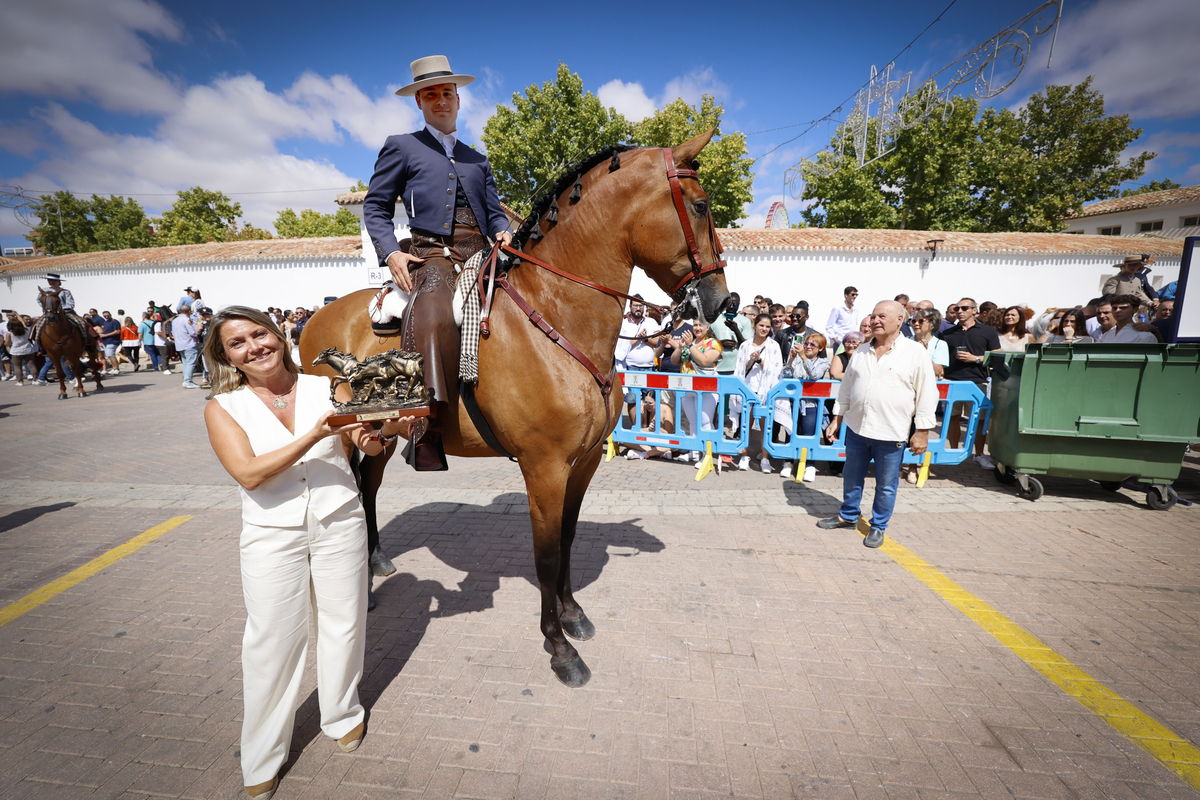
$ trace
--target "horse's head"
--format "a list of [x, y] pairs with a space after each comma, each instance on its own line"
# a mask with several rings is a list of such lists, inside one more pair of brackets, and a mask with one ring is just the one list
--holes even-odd
[[636, 263], [666, 292], [682, 304], [684, 316], [701, 316], [710, 322], [716, 319], [730, 300], [711, 214], [709, 197], [700, 184], [696, 174], [699, 166], [695, 159], [716, 133], [713, 129], [667, 151], [656, 147], [643, 151], [647, 157], [637, 160], [636, 166], [646, 171], [646, 179], [653, 190], [638, 193], [636, 222], [630, 230], [630, 246]]
[[43, 314], [56, 314], [61, 312], [61, 301], [57, 293], [49, 292], [38, 286], [39, 296], [39, 301]]
[[330, 347], [320, 352], [314, 359], [311, 366], [315, 366], [323, 364], [329, 364], [332, 356], [335, 354], [340, 355], [339, 351], [335, 348]]

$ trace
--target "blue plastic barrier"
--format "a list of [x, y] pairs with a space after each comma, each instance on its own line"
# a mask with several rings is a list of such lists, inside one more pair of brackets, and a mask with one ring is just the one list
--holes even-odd
[[[823, 433], [829, 419], [826, 407], [837, 395], [839, 381], [806, 381], [785, 379], [772, 388], [765, 403], [756, 405], [753, 418], [764, 420], [764, 450], [773, 457], [799, 463], [809, 461], [845, 461], [845, 427], [843, 423], [837, 442], [826, 444], [823, 440]], [[930, 434], [927, 453], [919, 456], [905, 449], [902, 463], [920, 464], [927, 468], [928, 464], [951, 465], [960, 464], [972, 454], [972, 447], [979, 425], [986, 432], [992, 404], [976, 384], [967, 381], [941, 382], [936, 384], [944, 412], [940, 427]], [[770, 435], [771, 423], [775, 421], [775, 405], [778, 400], [790, 401], [792, 433], [785, 442], [775, 442]], [[949, 448], [947, 438], [952, 404], [961, 402], [970, 405], [963, 415], [967, 422], [967, 428], [957, 448]], [[817, 407], [807, 409], [807, 413], [819, 415], [815, 432], [807, 436], [799, 435], [800, 401], [816, 401]]]
[[[713, 455], [734, 455], [747, 447], [749, 421], [758, 396], [739, 378], [728, 376], [708, 376], [689, 374], [632, 371], [617, 373], [622, 384], [626, 388], [643, 390], [638, 396], [653, 394], [655, 411], [652, 423], [646, 426], [642, 401], [635, 404], [633, 425], [628, 425], [623, 413], [612, 435], [612, 441], [626, 444], [654, 446], [705, 453], [705, 462], [696, 478], [701, 478], [710, 470]], [[742, 400], [736, 437], [726, 437], [724, 430], [724, 411], [731, 396]], [[660, 409], [664, 399], [670, 400], [675, 431], [663, 430]], [[710, 429], [701, 424], [702, 410], [710, 406], [715, 409], [715, 418]], [[684, 425], [689, 416], [692, 421], [690, 425]]]
[[[713, 454], [735, 456], [748, 446], [751, 419], [761, 421], [764, 432], [764, 450], [772, 457], [797, 463], [796, 477], [799, 481], [806, 461], [845, 461], [845, 424], [837, 442], [827, 444], [822, 441], [832, 401], [836, 396], [840, 381], [806, 381], [785, 378], [773, 387], [763, 403], [741, 378], [730, 376], [711, 376], [633, 371], [617, 373], [623, 385], [654, 396], [654, 418], [650, 426], [645, 423], [642, 402], [635, 404], [635, 419], [630, 427], [623, 413], [611, 438], [613, 442], [705, 452], [708, 462]], [[940, 382], [936, 385], [945, 412], [939, 429], [930, 435], [927, 453], [918, 457], [905, 449], [903, 463], [923, 465], [920, 483], [924, 482], [930, 464], [957, 465], [972, 455], [972, 447], [979, 425], [986, 432], [993, 404], [973, 382]], [[968, 403], [966, 430], [958, 448], [948, 448], [947, 437], [952, 403]], [[791, 435], [783, 442], [774, 442], [772, 433], [777, 401], [790, 402]], [[741, 398], [737, 436], [725, 436], [723, 412], [730, 398]], [[815, 401], [817, 405], [806, 412], [819, 415], [813, 434], [799, 435], [801, 401]], [[668, 398], [673, 411], [674, 431], [663, 430], [660, 406]], [[711, 429], [700, 425], [700, 407], [715, 405], [717, 413]], [[695, 420], [690, 427], [684, 425], [686, 408]], [[702, 468], [696, 479], [702, 478], [709, 468]]]

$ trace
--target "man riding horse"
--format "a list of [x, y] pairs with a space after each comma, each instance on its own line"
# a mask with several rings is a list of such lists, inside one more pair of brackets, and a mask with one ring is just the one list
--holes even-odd
[[[45, 278], [51, 287], [47, 290], [39, 289], [39, 305], [42, 295], [52, 295], [58, 298], [62, 310], [69, 322], [77, 328], [82, 335], [85, 349], [94, 350], [95, 333], [91, 325], [87, 324], [74, 310], [74, 300], [71, 291], [63, 286], [61, 276], [55, 273], [46, 273]], [[37, 342], [40, 336], [41, 329], [47, 320], [46, 308], [43, 308], [43, 313], [35, 323], [31, 341]]]
[[[425, 418], [414, 424], [409, 461], [418, 471], [446, 469], [439, 413], [455, 412], [457, 401], [459, 335], [451, 307], [456, 277], [456, 269], [494, 240], [510, 245], [512, 239], [487, 158], [456, 139], [456, 123], [460, 105], [458, 87], [474, 82], [474, 76], [453, 73], [445, 56], [434, 55], [411, 62], [413, 81], [396, 92], [397, 96], [414, 97], [427, 125], [414, 133], [390, 136], [380, 152], [364, 203], [364, 220], [382, 266], [386, 264], [397, 287], [412, 295], [402, 330], [402, 348], [424, 354], [426, 381], [436, 403], [424, 432]], [[394, 210], [398, 198], [404, 203], [413, 237], [406, 249], [395, 237]]]

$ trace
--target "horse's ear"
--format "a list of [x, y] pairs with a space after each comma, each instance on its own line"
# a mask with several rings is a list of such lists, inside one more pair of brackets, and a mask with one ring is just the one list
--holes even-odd
[[698, 135], [686, 142], [673, 148], [675, 164], [683, 166], [689, 165], [695, 159], [716, 133], [716, 127]]

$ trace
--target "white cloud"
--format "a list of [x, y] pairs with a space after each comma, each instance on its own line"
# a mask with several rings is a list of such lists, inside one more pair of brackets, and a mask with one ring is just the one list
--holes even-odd
[[704, 94], [709, 94], [720, 100], [728, 99], [729, 93], [728, 87], [717, 78], [714, 70], [710, 67], [702, 70], [694, 70], [686, 75], [672, 79], [667, 83], [660, 101], [664, 105], [679, 97], [689, 104], [694, 105], [698, 104]]
[[1058, 34], [1050, 72], [1044, 68], [1048, 43], [1039, 43], [1039, 50], [1020, 79], [1026, 88], [1048, 84], [1077, 84], [1090, 75], [1096, 77], [1093, 86], [1105, 96], [1107, 112], [1154, 118], [1183, 118], [1200, 114], [1200, 92], [1196, 91], [1194, 76], [1200, 72], [1200, 49], [1196, 45], [1196, 9], [1193, 0], [1102, 0], [1084, 11], [1072, 13], [1069, 4]]
[[[287, 194], [238, 194], [244, 192], [269, 192], [322, 187], [350, 187], [354, 180], [332, 165], [318, 161], [250, 148], [238, 150], [221, 148], [221, 141], [198, 147], [194, 139], [181, 141], [153, 136], [120, 135], [106, 132], [79, 118], [54, 103], [41, 114], [47, 129], [62, 145], [60, 151], [14, 182], [39, 190], [67, 188], [80, 192], [115, 193], [134, 196], [153, 215], [173, 203], [172, 192], [197, 185], [234, 194], [233, 199], [241, 203], [246, 219], [269, 230], [279, 209], [286, 206], [329, 209], [336, 190]], [[229, 141], [237, 142], [244, 134], [235, 131]]]
[[92, 99], [108, 110], [139, 113], [168, 111], [179, 102], [180, 88], [152, 66], [151, 52], [142, 35], [178, 42], [182, 35], [181, 25], [160, 6], [147, 0], [106, 0], [102, 2], [74, 2], [70, 0], [8, 0], [0, 5], [0, 92], [20, 92], [45, 98]]
[[656, 110], [655, 104], [647, 95], [641, 84], [636, 82], [626, 83], [618, 79], [614, 79], [600, 87], [597, 92], [597, 96], [605, 107], [613, 108], [632, 122], [638, 122], [654, 114]]
[[421, 115], [412, 99], [398, 97], [394, 93], [400, 84], [388, 86], [383, 95], [374, 99], [369, 98], [346, 76], [339, 75], [327, 78], [309, 72], [302, 75], [284, 94], [284, 98], [308, 110], [310, 114], [323, 116], [349, 133], [354, 139], [370, 149], [378, 149], [389, 135], [414, 131], [423, 124]]

